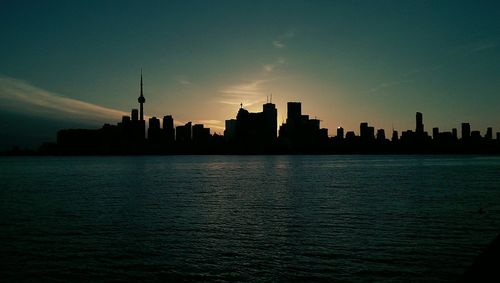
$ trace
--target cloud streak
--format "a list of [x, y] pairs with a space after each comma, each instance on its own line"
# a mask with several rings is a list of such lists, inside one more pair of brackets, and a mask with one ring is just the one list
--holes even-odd
[[175, 79], [176, 82], [184, 86], [191, 86], [193, 83], [185, 77], [183, 76], [177, 76]]
[[274, 62], [269, 64], [266, 64], [262, 66], [264, 73], [270, 73], [275, 70], [278, 66], [285, 64], [286, 60], [284, 58], [280, 57]]
[[221, 98], [218, 102], [223, 104], [232, 105], [239, 105], [243, 102], [243, 106], [248, 107], [261, 102], [265, 101], [263, 98], [265, 94], [263, 87], [268, 82], [272, 81], [272, 79], [265, 80], [263, 79], [245, 82], [235, 85], [228, 86], [220, 90], [221, 95], [222, 94]]
[[287, 45], [287, 41], [295, 37], [296, 33], [295, 30], [292, 29], [281, 35], [276, 38], [272, 43], [275, 48], [281, 49], [286, 47]]
[[376, 86], [371, 88], [369, 91], [370, 93], [374, 93], [379, 91], [385, 89], [399, 85], [404, 84], [411, 83], [415, 80], [409, 79], [404, 79], [402, 80], [397, 80], [384, 82]]
[[219, 120], [196, 120], [195, 123], [199, 123], [204, 125], [204, 126], [209, 128], [213, 131], [211, 132], [219, 132], [224, 131], [225, 127], [224, 122]]
[[6, 110], [48, 118], [69, 120], [73, 121], [93, 123], [101, 123], [120, 120], [123, 115], [129, 114], [120, 110], [109, 108], [75, 99], [65, 97], [60, 95], [35, 86], [28, 82], [10, 77], [0, 76], [0, 107]]
[[497, 47], [497, 44], [491, 43], [483, 43], [476, 46], [472, 49], [472, 52], [480, 52], [486, 50], [493, 49]]

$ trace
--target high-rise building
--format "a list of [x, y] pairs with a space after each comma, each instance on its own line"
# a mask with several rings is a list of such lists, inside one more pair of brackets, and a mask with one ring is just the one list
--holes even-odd
[[132, 121], [134, 122], [138, 121], [138, 110], [136, 109], [132, 109], [131, 113]]
[[338, 127], [337, 130], [337, 139], [342, 140], [344, 139], [344, 129], [342, 127]]
[[470, 124], [468, 123], [462, 123], [461, 126], [462, 140], [468, 140], [470, 137]]
[[208, 143], [211, 136], [210, 135], [210, 130], [209, 128], [205, 128], [203, 124], [196, 124], [192, 126], [192, 139], [194, 143], [199, 144], [206, 144]]
[[287, 105], [287, 124], [290, 122], [298, 122], [301, 118], [301, 103], [299, 102], [288, 102]]
[[265, 122], [263, 126], [264, 126], [264, 130], [265, 138], [268, 142], [273, 142], [276, 140], [277, 130], [277, 110], [275, 104], [271, 103], [267, 103], [263, 105], [263, 114]]
[[399, 139], [398, 132], [395, 130], [393, 130], [391, 141], [393, 142], [397, 142]]
[[367, 131], [368, 127], [368, 123], [367, 122], [364, 122], [360, 123], [360, 137], [362, 138], [366, 138], [368, 134]]
[[300, 102], [287, 102], [287, 118], [286, 122], [280, 126], [279, 133], [279, 139], [281, 144], [291, 148], [312, 148], [319, 145], [325, 145], [328, 141], [328, 130], [320, 128], [320, 119], [309, 119], [309, 115], [302, 115]]
[[454, 140], [457, 140], [458, 138], [457, 128], [453, 128], [452, 131], [452, 136]]
[[189, 122], [185, 124], [186, 125], [176, 127], [176, 141], [180, 143], [187, 143], [191, 142], [192, 138], [192, 124], [193, 123]]
[[175, 139], [175, 134], [174, 121], [172, 116], [171, 115], [167, 115], [163, 117], [163, 127], [165, 142], [169, 143], [173, 143]]
[[122, 124], [126, 124], [130, 123], [130, 116], [128, 116], [124, 115], [123, 117], [122, 115]]
[[157, 142], [161, 139], [161, 134], [160, 121], [158, 118], [154, 117], [153, 117], [149, 119], [148, 138], [148, 140], [152, 141]]
[[486, 140], [491, 140], [493, 138], [492, 129], [491, 127], [488, 127], [487, 130], [485, 137]]
[[439, 129], [438, 127], [434, 127], [433, 130], [432, 135], [434, 140], [437, 140], [439, 136]]
[[225, 124], [224, 137], [225, 140], [230, 141], [234, 140], [235, 137], [237, 120], [235, 119], [228, 119], [230, 120], [225, 120]]
[[360, 137], [362, 141], [371, 141], [373, 140], [375, 136], [374, 127], [369, 127], [367, 122], [364, 122], [360, 123]]
[[418, 136], [422, 136], [424, 133], [423, 117], [422, 113], [418, 112], [416, 112], [416, 133]]
[[385, 136], [385, 130], [383, 129], [378, 129], [377, 132], [376, 139], [379, 141], [385, 141], [386, 137]]
[[171, 115], [167, 115], [163, 117], [163, 129], [165, 130], [172, 129], [174, 128], [174, 124], [173, 117]]

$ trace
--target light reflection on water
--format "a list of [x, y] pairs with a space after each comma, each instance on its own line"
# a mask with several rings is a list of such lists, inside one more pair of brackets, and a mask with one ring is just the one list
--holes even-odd
[[[3, 278], [13, 281], [30, 279], [98, 281], [107, 280], [160, 280], [241, 281], [310, 280], [372, 281], [376, 280], [417, 281], [454, 281], [471, 263], [485, 245], [497, 235], [500, 222], [499, 157], [453, 156], [148, 156], [144, 157], [74, 157], [0, 158], [0, 226], [1, 254], [10, 256], [3, 259], [0, 268]], [[485, 214], [477, 213], [479, 208], [484, 208]]]

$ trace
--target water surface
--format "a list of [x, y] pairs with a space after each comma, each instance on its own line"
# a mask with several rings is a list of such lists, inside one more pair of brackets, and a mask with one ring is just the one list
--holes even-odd
[[0, 158], [0, 275], [3, 281], [104, 281], [125, 280], [148, 281], [286, 281], [297, 280], [366, 282], [371, 281], [454, 281], [471, 264], [482, 248], [498, 234], [500, 221], [500, 158], [476, 156], [143, 156], [139, 157], [32, 157]]

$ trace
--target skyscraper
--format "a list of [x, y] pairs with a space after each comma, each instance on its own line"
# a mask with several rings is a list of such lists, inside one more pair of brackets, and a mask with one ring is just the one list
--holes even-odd
[[131, 114], [132, 120], [133, 122], [137, 122], [138, 120], [138, 110], [136, 109], [132, 109]]
[[266, 142], [270, 143], [275, 142], [277, 133], [277, 110], [275, 104], [269, 102], [263, 105], [263, 113], [262, 111], [265, 121], [263, 127], [264, 127], [264, 131]]
[[298, 122], [300, 120], [301, 116], [301, 103], [299, 102], [288, 102], [287, 105], [287, 123], [289, 123], [294, 121]]
[[487, 130], [485, 137], [486, 140], [491, 140], [493, 136], [492, 132], [492, 128], [490, 127], [488, 127]]
[[433, 129], [432, 136], [434, 140], [437, 140], [439, 136], [439, 129], [438, 127], [434, 127]]
[[416, 112], [416, 134], [419, 136], [423, 135], [424, 133], [423, 116], [421, 112]]
[[175, 131], [173, 118], [171, 115], [167, 115], [163, 117], [163, 128], [165, 141], [168, 143], [173, 143], [175, 139]]
[[470, 137], [470, 124], [468, 123], [462, 123], [461, 126], [462, 136], [462, 140], [468, 140]]
[[338, 127], [337, 130], [337, 139], [342, 140], [344, 139], [344, 129], [342, 127]]
[[367, 140], [369, 139], [368, 128], [368, 124], [367, 122], [364, 122], [360, 123], [360, 135], [361, 139], [366, 141]]

